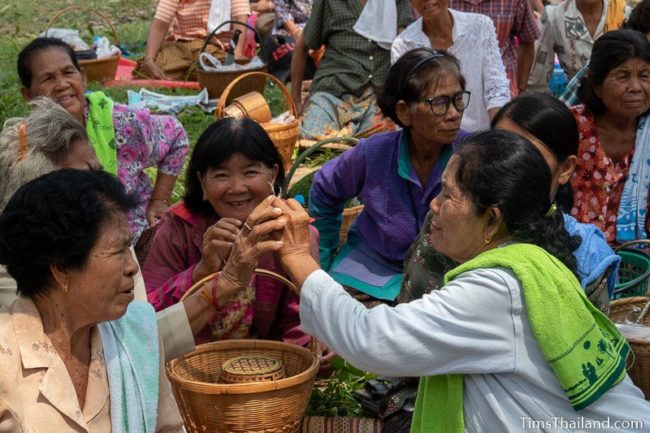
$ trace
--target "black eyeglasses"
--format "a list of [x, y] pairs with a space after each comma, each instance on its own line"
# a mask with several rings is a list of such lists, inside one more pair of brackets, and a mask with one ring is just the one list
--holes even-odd
[[444, 95], [430, 98], [420, 101], [429, 105], [433, 114], [438, 115], [446, 115], [452, 102], [458, 112], [463, 112], [468, 106], [470, 99], [470, 91], [461, 91], [451, 96]]

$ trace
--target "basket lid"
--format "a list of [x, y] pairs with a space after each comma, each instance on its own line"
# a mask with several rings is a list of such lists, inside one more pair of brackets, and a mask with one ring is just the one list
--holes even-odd
[[282, 362], [274, 358], [264, 356], [252, 355], [248, 355], [244, 356], [239, 356], [225, 361], [222, 366], [222, 371], [235, 375], [242, 376], [254, 376], [276, 372], [282, 369]]

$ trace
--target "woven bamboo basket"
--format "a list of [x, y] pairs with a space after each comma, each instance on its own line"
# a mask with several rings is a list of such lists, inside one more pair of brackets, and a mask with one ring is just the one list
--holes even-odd
[[[319, 362], [315, 354], [305, 348], [281, 342], [251, 339], [247, 340], [226, 340], [200, 345], [191, 353], [166, 363], [167, 373], [187, 431], [191, 433], [258, 433], [263, 432], [296, 433], [300, 431], [300, 427], [319, 367]], [[218, 383], [222, 377], [222, 368], [224, 363], [235, 357], [270, 357], [281, 362], [285, 377], [279, 380], [230, 384]], [[295, 291], [295, 285], [283, 276], [268, 270], [257, 268], [253, 273], [279, 280]], [[203, 288], [204, 284], [215, 278], [216, 273], [205, 277], [196, 283], [183, 295], [182, 300]]]
[[242, 81], [262, 78], [264, 82], [268, 79], [273, 81], [278, 87], [283, 95], [285, 107], [293, 115], [294, 120], [290, 122], [276, 124], [268, 122], [259, 124], [266, 130], [281, 156], [284, 162], [285, 170], [289, 170], [291, 166], [291, 162], [294, 150], [300, 134], [300, 122], [295, 104], [288, 89], [284, 86], [282, 82], [272, 75], [265, 72], [250, 72], [241, 75], [232, 81], [224, 91], [220, 98], [216, 110], [217, 119], [225, 116], [225, 108], [229, 100], [232, 96], [231, 91]]
[[[281, 342], [258, 340], [225, 340], [198, 346], [194, 352], [167, 363], [167, 373], [188, 433], [213, 432], [217, 433], [290, 432], [299, 432], [318, 368], [317, 357], [307, 349]], [[250, 355], [271, 357], [280, 360], [284, 368], [286, 378], [272, 381], [229, 384], [218, 383], [223, 363], [233, 357]]]
[[[628, 358], [628, 373], [633, 381], [643, 392], [646, 399], [650, 399], [650, 339], [645, 339], [641, 340], [633, 338], [627, 338], [634, 356]], [[609, 317], [614, 322], [621, 322], [625, 320], [629, 312], [635, 307], [643, 308], [650, 299], [647, 297], [629, 297], [611, 301]], [[650, 314], [646, 314], [641, 323], [646, 326], [650, 327]]]
[[353, 207], [345, 208], [342, 213], [342, 222], [339, 235], [340, 240], [338, 245], [343, 245], [347, 240], [347, 236], [351, 225], [358, 215], [363, 211], [364, 205], [358, 205]]
[[[207, 88], [208, 92], [210, 98], [219, 98], [233, 80], [242, 75], [251, 72], [265, 72], [267, 69], [266, 64], [260, 67], [237, 71], [207, 71], [203, 70], [199, 61], [196, 70], [197, 79], [201, 86]], [[250, 92], [258, 92], [262, 94], [266, 81], [263, 77], [258, 79], [250, 80], [238, 86], [230, 92], [232, 98], [238, 97]], [[257, 41], [259, 36], [254, 28], [243, 22], [230, 20], [223, 23], [213, 30], [208, 36], [200, 52], [203, 53], [212, 38], [222, 26], [233, 23], [243, 25], [255, 33]]]
[[[97, 81], [101, 82], [114, 79], [117, 71], [118, 65], [121, 55], [118, 54], [113, 56], [100, 59], [86, 60], [79, 60], [79, 64], [84, 70], [88, 81]], [[93, 13], [101, 18], [107, 24], [111, 31], [113, 38], [113, 44], [119, 47], [119, 41], [114, 27], [108, 17], [96, 10], [92, 8], [84, 6], [71, 6], [62, 10], [51, 19], [47, 26], [46, 33], [61, 16], [75, 10], [81, 10]]]

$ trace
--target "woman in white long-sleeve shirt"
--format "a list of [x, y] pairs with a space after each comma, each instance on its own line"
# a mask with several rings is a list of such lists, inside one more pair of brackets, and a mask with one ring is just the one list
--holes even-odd
[[395, 63], [403, 54], [412, 49], [424, 47], [448, 51], [459, 60], [462, 74], [466, 81], [466, 88], [472, 95], [470, 104], [465, 111], [461, 127], [467, 130], [472, 131], [489, 128], [491, 119], [499, 109], [510, 100], [509, 82], [499, 49], [494, 25], [491, 19], [484, 15], [457, 11], [446, 7], [431, 8], [428, 3], [423, 5], [419, 2], [412, 2], [421, 16], [396, 37], [391, 48], [391, 63]]
[[431, 242], [435, 249], [462, 264], [447, 274], [445, 287], [418, 300], [392, 308], [383, 305], [368, 310], [353, 299], [308, 257], [308, 217], [296, 202], [275, 201], [286, 221], [280, 252], [284, 267], [301, 290], [301, 324], [304, 331], [317, 336], [356, 367], [382, 374], [400, 376], [422, 376], [411, 432], [565, 432], [646, 431], [650, 426], [650, 406], [625, 372], [625, 361], [630, 349], [617, 328], [587, 300], [575, 276], [576, 262], [571, 253], [579, 241], [567, 234], [561, 214], [549, 200], [550, 172], [540, 152], [527, 140], [504, 131], [489, 131], [470, 136], [451, 159], [443, 176], [443, 191], [430, 203], [433, 212]]

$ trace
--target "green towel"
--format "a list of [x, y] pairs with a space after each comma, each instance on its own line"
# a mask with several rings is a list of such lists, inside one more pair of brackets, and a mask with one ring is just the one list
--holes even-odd
[[86, 96], [89, 106], [88, 117], [86, 123], [86, 130], [99, 161], [102, 165], [104, 170], [116, 176], [117, 176], [117, 158], [115, 140], [115, 133], [113, 121], [113, 101], [100, 91], [95, 91]]
[[[445, 284], [461, 274], [474, 269], [502, 267], [512, 270], [522, 285], [522, 289], [529, 320], [540, 348], [556, 375], [568, 399], [575, 410], [583, 409], [596, 400], [625, 377], [625, 363], [629, 348], [627, 342], [612, 322], [589, 302], [576, 277], [557, 259], [541, 248], [530, 244], [514, 243], [500, 248], [492, 249], [453, 269], [445, 275]], [[422, 377], [416, 402], [411, 433], [462, 433], [464, 429], [462, 392], [463, 388], [463, 375], [458, 375]]]

